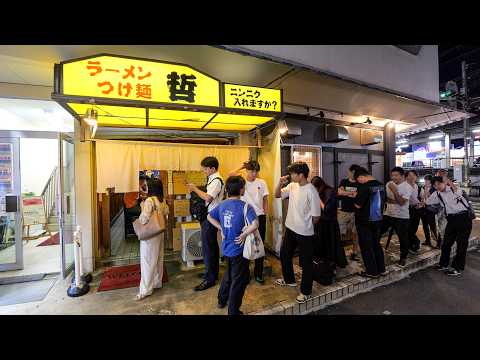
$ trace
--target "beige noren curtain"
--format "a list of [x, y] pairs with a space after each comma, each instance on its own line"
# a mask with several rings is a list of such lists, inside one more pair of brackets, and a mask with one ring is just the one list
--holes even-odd
[[219, 161], [219, 171], [225, 179], [228, 173], [237, 168], [245, 161], [249, 159], [249, 147], [211, 145], [213, 146], [181, 144], [157, 143], [145, 143], [129, 141], [96, 140], [97, 187], [97, 192], [104, 193], [108, 187], [115, 187], [115, 191], [120, 193], [138, 191], [138, 174], [140, 170], [172, 170], [189, 171], [200, 170], [200, 161], [207, 156], [215, 156]]

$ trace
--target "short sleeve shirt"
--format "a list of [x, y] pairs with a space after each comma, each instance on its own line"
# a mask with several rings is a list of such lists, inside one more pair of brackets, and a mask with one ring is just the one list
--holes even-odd
[[[207, 200], [204, 205], [208, 205], [208, 212], [210, 213], [213, 209], [219, 205], [223, 198], [224, 188], [222, 184], [223, 180], [218, 171], [208, 177], [207, 188], [207, 194], [214, 198], [209, 205]], [[222, 182], [217, 179], [216, 178], [222, 179]]]
[[[236, 244], [235, 240], [242, 232], [246, 224], [244, 220], [244, 210], [245, 202], [237, 199], [227, 199], [219, 204], [216, 208], [212, 210], [209, 214], [212, 218], [220, 222], [224, 239], [222, 243], [222, 252], [225, 256], [232, 257], [237, 256], [243, 253], [243, 245]], [[250, 224], [257, 219], [253, 206], [247, 205], [247, 218]]]
[[358, 224], [369, 224], [370, 208], [370, 202], [371, 188], [375, 188], [382, 185], [382, 183], [376, 180], [371, 180], [363, 184], [359, 184], [359, 185], [356, 197], [353, 200], [355, 205], [359, 206], [359, 208], [355, 208], [355, 222]]
[[[405, 219], [409, 219], [409, 201], [411, 194], [412, 196], [413, 188], [405, 181], [398, 185], [397, 186], [397, 190], [398, 188], [399, 195], [407, 201], [404, 205], [387, 203], [387, 208], [384, 215], [396, 218]], [[386, 187], [386, 194], [387, 198], [394, 199], [394, 195], [388, 186], [389, 182]]]
[[[338, 196], [341, 201], [341, 210], [345, 212], [354, 212], [355, 210], [354, 202], [353, 198], [352, 198], [345, 196]], [[339, 187], [343, 187], [346, 191], [357, 191], [359, 184], [356, 182], [351, 182], [347, 177], [340, 182]]]
[[314, 228], [312, 220], [312, 217], [320, 217], [321, 213], [320, 200], [318, 192], [312, 184], [308, 183], [302, 187], [297, 183], [292, 182], [281, 190], [281, 195], [282, 199], [289, 198], [288, 212], [286, 217], [285, 226], [297, 234], [305, 236], [310, 236], [314, 235]]
[[263, 206], [263, 200], [264, 196], [269, 195], [268, 188], [266, 182], [262, 179], [257, 178], [253, 181], [246, 181], [245, 192], [241, 199], [246, 202], [253, 207], [258, 217], [260, 215], [266, 215]]

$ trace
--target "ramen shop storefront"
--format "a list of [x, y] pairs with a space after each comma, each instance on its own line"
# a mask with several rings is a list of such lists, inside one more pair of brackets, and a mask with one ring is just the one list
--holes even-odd
[[[260, 129], [273, 123], [282, 116], [282, 91], [280, 90], [225, 83], [187, 65], [144, 59], [102, 54], [55, 64], [55, 92], [51, 96], [77, 119], [75, 126], [75, 192], [76, 224], [81, 226], [85, 269], [91, 271], [100, 264], [121, 265], [138, 263], [138, 241], [132, 233], [127, 214], [129, 196], [139, 191], [139, 174], [162, 180], [170, 214], [165, 238], [165, 258], [181, 270], [194, 267], [202, 261], [199, 239], [199, 225], [189, 213], [189, 195], [185, 185], [188, 181], [204, 186], [206, 179], [200, 168], [200, 161], [207, 156], [216, 156], [220, 163], [219, 172], [225, 178], [244, 161], [257, 158], [262, 145]], [[119, 131], [124, 133], [131, 130], [136, 136], [119, 138], [115, 136]], [[267, 162], [268, 156], [258, 160]]]

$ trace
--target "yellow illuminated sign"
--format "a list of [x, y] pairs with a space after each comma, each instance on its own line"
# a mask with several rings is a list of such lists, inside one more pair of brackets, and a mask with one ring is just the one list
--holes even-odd
[[260, 111], [281, 112], [282, 110], [282, 101], [281, 90], [255, 87], [230, 84], [224, 84], [224, 91], [225, 107], [228, 108], [252, 110]]
[[219, 81], [189, 67], [184, 65], [166, 63], [105, 55], [86, 59], [63, 63], [62, 82], [63, 89], [62, 94], [69, 95], [155, 102], [195, 105], [220, 107], [220, 85]]

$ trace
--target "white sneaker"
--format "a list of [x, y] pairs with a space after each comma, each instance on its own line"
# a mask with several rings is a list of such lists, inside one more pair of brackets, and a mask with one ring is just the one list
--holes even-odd
[[281, 279], [278, 279], [273, 283], [280, 286], [286, 286], [295, 287], [298, 285], [295, 283], [286, 283], [283, 278], [279, 278]]
[[305, 295], [301, 293], [296, 297], [297, 304], [298, 303], [304, 303], [312, 297], [312, 295]]
[[134, 300], [137, 301], [143, 300], [145, 298], [151, 295], [151, 293], [149, 294], [142, 294], [138, 293], [135, 298]]

